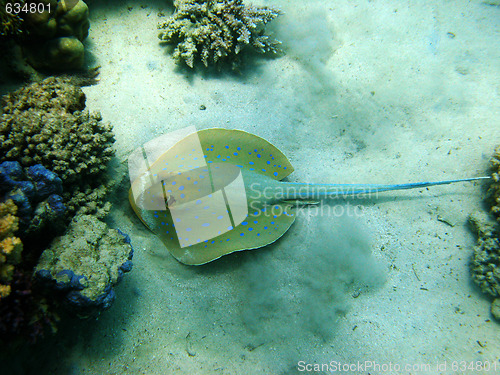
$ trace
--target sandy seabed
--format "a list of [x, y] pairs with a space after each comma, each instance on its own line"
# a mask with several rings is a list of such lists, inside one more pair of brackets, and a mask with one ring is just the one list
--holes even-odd
[[[294, 225], [279, 241], [261, 250], [236, 253], [201, 267], [184, 266], [171, 257], [160, 241], [141, 224], [128, 205], [126, 159], [131, 152], [145, 142], [167, 132], [189, 126], [240, 129], [262, 136], [281, 149], [296, 168], [288, 181], [327, 183], [396, 183], [450, 179], [485, 175], [494, 146], [500, 142], [500, 88], [499, 7], [480, 1], [346, 1], [254, 1], [258, 4], [273, 5], [285, 11], [270, 29], [284, 44], [287, 54], [277, 59], [256, 58], [239, 74], [206, 74], [177, 66], [157, 37], [158, 12], [169, 14], [174, 10], [169, 1], [107, 1], [88, 1], [91, 13], [91, 30], [86, 44], [90, 65], [102, 65], [99, 85], [85, 88], [88, 109], [101, 111], [103, 118], [114, 125], [118, 161], [114, 175], [122, 186], [114, 197], [110, 224], [129, 234], [135, 249], [134, 268], [117, 288], [117, 299], [113, 307], [97, 319], [61, 327], [58, 334], [30, 352], [31, 359], [13, 366], [13, 372], [63, 374], [225, 374], [371, 373], [431, 374], [474, 373], [455, 366], [484, 365], [500, 371], [500, 325], [489, 315], [490, 300], [471, 282], [469, 264], [475, 239], [467, 224], [468, 214], [481, 207], [485, 192], [481, 183], [465, 183], [383, 194], [373, 198], [355, 198], [334, 202], [338, 210], [325, 214], [313, 209], [302, 209]], [[355, 214], [348, 214], [348, 207], [360, 207]]]

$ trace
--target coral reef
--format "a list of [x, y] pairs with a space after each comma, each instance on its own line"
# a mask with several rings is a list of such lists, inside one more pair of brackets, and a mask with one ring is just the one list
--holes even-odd
[[[63, 183], [63, 202], [70, 208], [68, 212], [74, 212], [95, 198], [85, 200], [81, 195], [88, 195], [98, 188], [107, 190], [100, 178], [113, 154], [112, 146], [114, 139], [111, 125], [103, 123], [99, 113], [90, 114], [85, 108], [85, 95], [79, 86], [70, 78], [58, 78], [50, 77], [41, 82], [28, 85], [4, 97], [4, 103], [0, 117], [0, 161], [18, 161], [25, 169], [36, 164], [40, 164], [60, 177]], [[94, 205], [103, 206], [104, 202], [92, 201]]]
[[500, 144], [495, 149], [493, 156], [491, 160], [492, 172], [492, 176], [493, 182], [490, 186], [488, 193], [491, 200], [491, 207], [492, 205], [491, 211], [497, 218], [500, 222]]
[[84, 1], [46, 0], [42, 3], [50, 4], [50, 13], [47, 6], [44, 12], [28, 12], [24, 18], [24, 25], [29, 35], [23, 43], [23, 51], [29, 63], [37, 69], [62, 70], [80, 69], [84, 61], [84, 47], [82, 42], [88, 35], [89, 27], [88, 8]]
[[24, 237], [36, 236], [41, 234], [45, 237], [52, 233], [56, 233], [63, 229], [66, 216], [67, 209], [62, 202], [62, 181], [56, 174], [48, 170], [39, 164], [27, 168], [26, 174], [18, 162], [6, 162], [0, 163], [0, 198], [13, 200], [19, 209], [17, 215], [20, 220], [20, 231]]
[[15, 267], [21, 260], [21, 254], [23, 246], [20, 239], [14, 236], [14, 232], [16, 232], [18, 228], [18, 219], [16, 216], [17, 208], [11, 199], [3, 203], [0, 203], [0, 300], [6, 297], [10, 294], [11, 290], [10, 282], [12, 279]]
[[493, 181], [490, 186], [487, 193], [488, 197], [487, 202], [491, 204], [491, 215], [482, 211], [477, 211], [470, 215], [469, 220], [471, 226], [478, 236], [477, 244], [474, 248], [471, 264], [471, 271], [473, 280], [481, 289], [484, 293], [488, 294], [494, 298], [491, 308], [492, 315], [500, 321], [500, 146], [497, 146], [491, 161]]
[[55, 239], [49, 248], [44, 251], [35, 270], [35, 277], [43, 284], [61, 293], [67, 306], [81, 316], [87, 316], [106, 309], [110, 307], [115, 298], [113, 286], [121, 280], [124, 273], [131, 270], [133, 251], [128, 236], [114, 229], [109, 229], [105, 223], [90, 215], [82, 215], [74, 218], [66, 234]]
[[207, 67], [212, 64], [217, 65], [223, 62], [232, 62], [234, 66], [239, 64], [239, 56], [246, 46], [251, 46], [259, 53], [278, 53], [280, 42], [264, 34], [264, 26], [279, 15], [279, 11], [273, 8], [245, 6], [242, 0], [174, 0], [175, 11], [172, 16], [157, 27], [164, 30], [159, 34], [159, 38], [164, 42], [176, 45], [173, 54], [174, 59], [185, 62], [189, 67], [193, 68], [197, 58]]

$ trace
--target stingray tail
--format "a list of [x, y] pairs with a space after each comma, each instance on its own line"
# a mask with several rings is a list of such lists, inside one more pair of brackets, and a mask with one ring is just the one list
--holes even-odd
[[490, 175], [489, 176], [478, 177], [440, 181], [428, 182], [421, 182], [398, 184], [314, 184], [292, 183], [286, 183], [285, 190], [287, 191], [283, 194], [287, 200], [304, 200], [319, 199], [328, 197], [345, 196], [350, 196], [360, 194], [371, 194], [380, 192], [421, 188], [430, 186], [443, 185], [462, 182], [491, 179]]

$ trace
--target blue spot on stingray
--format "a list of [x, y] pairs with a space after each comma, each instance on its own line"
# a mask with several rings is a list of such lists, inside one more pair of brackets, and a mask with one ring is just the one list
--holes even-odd
[[244, 233], [240, 233], [240, 236], [244, 236]]
[[232, 230], [233, 228], [234, 227], [230, 226], [229, 225], [228, 230]]
[[256, 157], [261, 158], [261, 155], [259, 154], [256, 155], [258, 156]]
[[254, 229], [252, 228], [248, 228], [249, 231], [252, 231]]
[[278, 173], [276, 172], [273, 173], [274, 176], [278, 176]]
[[264, 170], [263, 168], [262, 171], [266, 172], [265, 168]]
[[288, 167], [284, 167], [285, 171], [287, 168]]
[[202, 225], [203, 227], [207, 227], [210, 226], [210, 223], [203, 223]]
[[217, 155], [217, 158], [221, 158], [221, 155]]
[[185, 198], [185, 194], [181, 194], [180, 196], [181, 200], [183, 198]]
[[191, 178], [192, 177], [187, 177], [188, 182]]
[[176, 218], [176, 222], [180, 222], [182, 220], [180, 218]]
[[270, 165], [272, 163], [269, 161], [267, 161], [267, 164]]
[[173, 180], [172, 185], [176, 185], [176, 181], [174, 181]]
[[241, 147], [237, 147], [237, 150], [240, 151], [241, 149]]
[[195, 219], [198, 219], [199, 217], [200, 216], [195, 216]]
[[186, 232], [187, 230], [188, 232], [192, 230], [191, 228], [186, 228]]
[[275, 223], [276, 222], [272, 222], [270, 223], [274, 225]]
[[211, 241], [211, 244], [214, 244], [215, 242], [216, 241]]
[[254, 152], [258, 152], [257, 148], [256, 150], [255, 148]]
[[247, 225], [249, 223], [245, 221], [240, 224], [244, 225]]
[[209, 156], [205, 155], [204, 154], [204, 158], [207, 158]]
[[180, 191], [184, 190], [184, 186], [180, 186], [179, 189]]
[[[226, 161], [226, 159], [222, 159], [222, 161]], [[228, 156], [228, 158], [229, 158], [229, 157]]]
[[218, 220], [223, 219], [223, 216], [222, 215], [220, 216], [218, 216], [217, 219], [220, 219]]
[[251, 171], [252, 171], [256, 170], [253, 168], [248, 169]]
[[213, 161], [207, 161], [207, 163], [213, 163]]
[[194, 203], [199, 204], [203, 203], [202, 202], [201, 200], [198, 200]]
[[202, 208], [204, 209], [209, 209], [209, 206], [205, 206], [205, 207]]
[[241, 165], [235, 165], [238, 167], [243, 168], [243, 166]]
[[193, 183], [194, 185], [198, 184], [198, 181], [194, 181]]
[[255, 163], [252, 161], [249, 162], [250, 165], [254, 165]]
[[227, 241], [231, 240], [229, 239], [229, 238], [225, 240]]
[[274, 215], [273, 218], [277, 218], [277, 215]]
[[162, 225], [165, 225], [165, 222], [161, 222]]
[[199, 178], [201, 179], [205, 177], [206, 176], [200, 175]]
[[159, 216], [158, 215], [154, 215], [155, 218], [159, 218]]
[[228, 149], [229, 149], [229, 146], [226, 145], [225, 148]]
[[257, 236], [260, 236], [260, 233], [258, 233]]
[[264, 229], [268, 229], [267, 225], [266, 227], [265, 225]]

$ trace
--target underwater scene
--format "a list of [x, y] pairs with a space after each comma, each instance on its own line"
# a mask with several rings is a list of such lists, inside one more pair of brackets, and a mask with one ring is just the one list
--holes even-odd
[[35, 374], [221, 374], [500, 374], [500, 0], [436, 1], [348, 0], [0, 0], [0, 97], [0, 375]]

